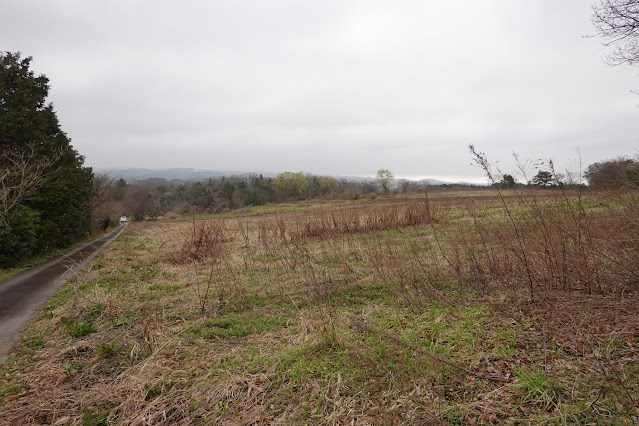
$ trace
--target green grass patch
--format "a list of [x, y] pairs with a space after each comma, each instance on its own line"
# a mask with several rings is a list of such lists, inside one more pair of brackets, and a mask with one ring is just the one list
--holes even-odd
[[288, 307], [288, 304], [279, 303], [275, 300], [259, 295], [256, 293], [252, 293], [247, 295], [235, 296], [230, 297], [225, 304], [219, 311], [221, 315], [232, 314], [232, 313], [239, 314], [255, 310], [255, 309], [271, 305], [276, 305], [279, 307]]
[[278, 330], [287, 326], [288, 318], [282, 316], [278, 317], [273, 317], [265, 316], [252, 318], [243, 316], [236, 314], [228, 314], [217, 318], [207, 320], [201, 325], [191, 326], [189, 330], [193, 335], [206, 339], [223, 338], [235, 338], [244, 337], [253, 334], [259, 334]]
[[339, 288], [332, 293], [331, 302], [343, 305], [361, 305], [373, 302], [377, 303], [390, 302], [388, 291], [387, 287], [381, 284], [361, 285], [357, 284]]
[[77, 278], [75, 278], [58, 290], [45, 306], [43, 314], [49, 313], [54, 310], [66, 304], [74, 294], [85, 294], [93, 290], [97, 287], [109, 292], [126, 283], [134, 282], [137, 278], [134, 274], [124, 271], [115, 271], [105, 277], [101, 277], [84, 282], [80, 282]]
[[81, 420], [83, 426], [105, 426], [109, 424], [108, 419], [109, 413], [117, 406], [108, 404], [106, 405], [100, 405], [96, 407], [86, 408], [83, 413]]
[[92, 321], [96, 319], [102, 315], [105, 309], [105, 306], [99, 303], [91, 306], [87, 309], [83, 316], [87, 321]]
[[117, 317], [112, 320], [114, 329], [115, 328], [117, 328], [121, 327], [125, 328], [129, 328], [134, 326], [136, 322], [136, 318], [132, 313], [131, 315], [119, 314], [118, 317]]
[[519, 379], [519, 387], [522, 392], [522, 401], [537, 403], [541, 405], [546, 409], [558, 404], [562, 393], [562, 388], [558, 382], [541, 369], [533, 371], [527, 371], [523, 369], [519, 369], [514, 372], [515, 376]]
[[[198, 215], [194, 217], [196, 220], [219, 219], [245, 217], [264, 215], [279, 214], [294, 212], [299, 212], [311, 210], [319, 206], [330, 206], [337, 207], [347, 203], [352, 204], [359, 204], [372, 201], [365, 198], [361, 198], [356, 200], [319, 200], [297, 201], [286, 203], [269, 203], [256, 206], [241, 208], [234, 211], [222, 213]], [[182, 216], [176, 219], [162, 219], [161, 222], [189, 221], [193, 220], [193, 216]]]
[[22, 393], [29, 389], [29, 387], [27, 383], [23, 381], [8, 381], [0, 380], [0, 404], [2, 404], [4, 398]]
[[76, 323], [75, 320], [63, 317], [59, 320], [66, 329], [68, 334], [73, 338], [78, 338], [86, 336], [90, 334], [96, 333], [98, 330], [93, 324], [92, 322], [84, 322]]
[[151, 265], [133, 265], [133, 273], [136, 279], [140, 281], [147, 281], [151, 279], [156, 277], [161, 271], [157, 268]]
[[96, 351], [97, 355], [102, 358], [108, 358], [116, 356], [126, 351], [126, 349], [120, 345], [116, 343], [112, 342], [113, 343], [107, 343], [101, 344], [97, 346]]
[[357, 374], [357, 366], [352, 361], [345, 348], [332, 348], [321, 345], [310, 345], [302, 347], [289, 349], [280, 355], [277, 365], [278, 371], [287, 375], [290, 382], [294, 384], [301, 383], [303, 379], [307, 379], [312, 377], [326, 379], [330, 376], [337, 376], [338, 373], [347, 376], [352, 376]]
[[184, 286], [175, 284], [169, 285], [159, 285], [155, 284], [148, 287], [148, 289], [152, 291], [163, 291], [168, 293], [172, 293], [176, 292], [181, 289], [185, 287]]
[[80, 373], [86, 369], [87, 365], [82, 363], [76, 362], [72, 362], [68, 360], [63, 364], [63, 367], [67, 373], [67, 374], [72, 375]]
[[466, 416], [466, 410], [462, 407], [458, 406], [454, 406], [441, 412], [438, 417], [442, 420], [446, 421], [448, 425], [449, 424], [456, 425], [460, 425], [464, 424], [464, 420]]
[[518, 354], [519, 356], [519, 351], [516, 346], [515, 346], [507, 344], [503, 345], [499, 345], [495, 350], [495, 353], [499, 356], [505, 359], [510, 359], [515, 358]]
[[267, 371], [273, 366], [274, 362], [270, 357], [264, 355], [258, 347], [252, 347], [240, 352], [232, 352], [222, 357], [219, 361], [211, 367], [212, 370], [231, 371], [242, 371], [251, 374], [263, 373]]
[[36, 350], [40, 349], [46, 345], [46, 341], [44, 337], [41, 335], [37, 334], [35, 335], [31, 335], [23, 339], [23, 342], [26, 347], [32, 350]]

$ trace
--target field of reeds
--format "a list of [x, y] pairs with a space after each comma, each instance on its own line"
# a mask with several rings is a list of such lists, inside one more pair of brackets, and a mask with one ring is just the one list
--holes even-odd
[[590, 423], [629, 424], [639, 422], [639, 194], [635, 191], [603, 192], [527, 188], [424, 194], [405, 199], [396, 196], [349, 204], [307, 202], [268, 214], [250, 215], [245, 212], [206, 219], [188, 218], [131, 224], [122, 236], [92, 262], [91, 267], [59, 291], [31, 324], [17, 350], [0, 372], [0, 421], [9, 424], [363, 424]]

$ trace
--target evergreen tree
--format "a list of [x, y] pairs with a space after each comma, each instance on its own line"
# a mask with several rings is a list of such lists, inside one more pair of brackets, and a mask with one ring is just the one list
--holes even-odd
[[547, 171], [540, 170], [533, 178], [532, 181], [533, 184], [542, 187], [549, 187], [554, 186], [553, 183], [554, 178], [551, 172]]
[[[31, 241], [34, 230], [37, 236], [37, 249], [20, 251], [20, 257], [25, 257], [53, 247], [65, 247], [75, 240], [91, 231], [89, 203], [94, 194], [92, 169], [83, 166], [84, 158], [71, 147], [69, 138], [61, 129], [52, 104], [46, 103], [49, 87], [49, 79], [43, 75], [36, 76], [30, 69], [32, 57], [22, 59], [20, 53], [0, 53], [0, 152], [18, 152], [29, 149], [35, 150], [34, 161], [57, 157], [55, 162], [47, 167], [47, 178], [37, 191], [21, 201], [21, 215], [30, 219], [21, 221], [21, 226], [11, 226], [6, 219], [2, 229], [5, 234], [0, 237], [9, 241], [26, 239]], [[11, 249], [0, 245], [0, 251]], [[0, 253], [5, 258], [9, 253]], [[0, 164], [5, 169], [8, 164]]]
[[504, 174], [500, 182], [502, 188], [506, 189], [511, 188], [513, 188], [515, 184], [515, 181], [513, 176], [509, 174]]

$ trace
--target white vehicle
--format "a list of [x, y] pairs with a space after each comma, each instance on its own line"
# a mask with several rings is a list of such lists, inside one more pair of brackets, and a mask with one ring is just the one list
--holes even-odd
[[127, 221], [127, 217], [125, 216], [121, 216], [120, 219], [120, 223], [126, 223]]

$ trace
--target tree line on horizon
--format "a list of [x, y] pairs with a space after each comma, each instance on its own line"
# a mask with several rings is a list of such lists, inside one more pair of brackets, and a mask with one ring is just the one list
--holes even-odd
[[[212, 178], [191, 182], [169, 182], [150, 179], [146, 182], [127, 183], [124, 179], [114, 179], [104, 174], [102, 178], [107, 183], [105, 192], [109, 194], [109, 201], [103, 204], [100, 214], [104, 217], [104, 225], [109, 218], [112, 222], [121, 214], [133, 216], [137, 220], [162, 216], [189, 213], [217, 213], [270, 203], [296, 201], [315, 199], [333, 199], [356, 200], [364, 197], [373, 198], [379, 193], [390, 192], [390, 181], [387, 176], [372, 180], [355, 181], [324, 176], [319, 176], [307, 173], [285, 171], [272, 178], [258, 174], [248, 174]], [[400, 180], [395, 182], [394, 191], [403, 193], [420, 191], [424, 184], [406, 180]], [[462, 184], [453, 184], [444, 186], [448, 188], [467, 188]]]
[[[394, 180], [391, 171], [381, 168], [375, 180], [355, 181], [315, 175], [302, 172], [283, 172], [273, 178], [255, 174], [211, 178], [193, 182], [173, 182], [150, 179], [145, 182], [128, 183], [122, 178], [116, 180], [106, 175], [101, 175], [103, 183], [99, 192], [107, 196], [100, 205], [99, 215], [104, 227], [115, 223], [120, 215], [132, 216], [135, 220], [156, 219], [160, 217], [172, 218], [185, 214], [206, 214], [219, 213], [271, 203], [318, 199], [331, 200], [358, 200], [364, 198], [373, 199], [383, 194], [399, 196], [423, 192], [425, 185], [421, 182], [405, 180]], [[597, 162], [588, 166], [583, 174], [589, 188], [598, 189], [625, 188], [639, 188], [639, 159], [619, 157], [614, 159]], [[495, 184], [503, 189], [529, 187], [550, 189], [560, 187], [567, 189], [587, 188], [580, 180], [546, 170], [540, 170], [528, 182], [518, 182], [511, 174], [503, 174]], [[429, 191], [471, 190], [491, 190], [491, 185], [456, 184], [426, 185]]]

